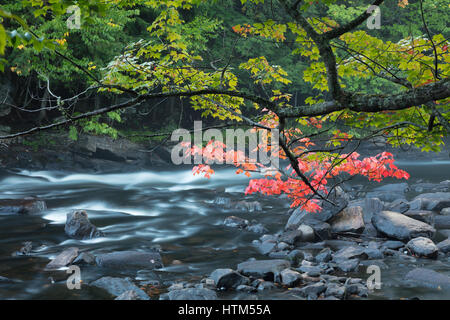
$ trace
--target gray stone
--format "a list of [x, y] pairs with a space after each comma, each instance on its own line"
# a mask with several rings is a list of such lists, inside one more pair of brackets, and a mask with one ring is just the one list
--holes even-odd
[[434, 258], [436, 258], [438, 253], [438, 248], [433, 242], [433, 241], [427, 238], [423, 237], [419, 237], [411, 240], [406, 244], [406, 248], [411, 251], [414, 255], [421, 257]]
[[433, 215], [432, 211], [422, 210], [409, 210], [403, 213], [403, 214], [409, 217], [423, 222], [428, 223], [432, 220], [432, 215]]
[[92, 254], [88, 252], [82, 252], [73, 262], [74, 265], [94, 265], [96, 262], [96, 257]]
[[118, 297], [122, 296], [124, 294], [129, 291], [133, 291], [137, 295], [140, 300], [151, 300], [148, 296], [143, 290], [139, 288], [134, 284], [127, 277], [126, 279], [110, 277], [103, 277], [91, 283], [91, 286], [93, 286], [104, 289], [112, 295]]
[[246, 201], [238, 201], [233, 207], [238, 210], [250, 212], [262, 211], [262, 207], [260, 203], [257, 201], [250, 202]]
[[241, 275], [237, 272], [231, 269], [217, 269], [211, 273], [210, 278], [213, 279], [215, 284], [217, 288], [233, 289], [239, 286], [248, 284], [249, 280], [245, 277]]
[[440, 251], [444, 253], [449, 253], [450, 251], [450, 238], [447, 239], [438, 243], [437, 246]]
[[358, 246], [350, 246], [342, 249], [333, 254], [333, 261], [337, 262], [344, 261], [355, 258], [362, 259], [367, 259], [367, 255], [365, 251], [366, 249], [362, 247]]
[[276, 259], [272, 260], [259, 260], [247, 261], [240, 263], [237, 267], [237, 271], [244, 275], [253, 277], [260, 278], [271, 281], [279, 281], [280, 273], [283, 269], [290, 268], [290, 262], [286, 260]]
[[440, 212], [441, 215], [450, 215], [450, 207], [446, 208], [443, 208]]
[[304, 287], [297, 291], [305, 297], [307, 297], [313, 299], [317, 299], [320, 295], [326, 291], [327, 287], [324, 283], [320, 282], [318, 282]]
[[381, 250], [374, 248], [366, 248], [364, 251], [367, 255], [369, 259], [383, 259], [384, 257], [384, 256]]
[[296, 271], [290, 269], [286, 269], [280, 272], [281, 279], [281, 283], [286, 286], [291, 287], [292, 287], [296, 285], [300, 282], [302, 277], [300, 273]]
[[82, 240], [95, 238], [104, 236], [104, 233], [101, 231], [89, 221], [87, 213], [84, 211], [74, 211], [67, 214], [67, 217], [65, 227], [65, 233], [71, 238]]
[[304, 224], [301, 224], [298, 228], [298, 229], [296, 230], [301, 231], [302, 235], [301, 236], [301, 241], [306, 242], [310, 241], [314, 241], [315, 237], [315, 234], [313, 228], [308, 225]]
[[450, 207], [450, 192], [437, 192], [435, 193], [428, 193], [422, 194], [414, 198], [414, 200], [420, 199], [422, 203], [421, 209], [426, 210], [435, 211], [439, 212], [441, 209], [445, 208]]
[[384, 191], [396, 193], [405, 193], [409, 191], [409, 187], [407, 183], [394, 183], [390, 184], [385, 184], [374, 189], [374, 191]]
[[270, 281], [264, 281], [266, 280], [262, 281], [258, 284], [257, 289], [259, 291], [263, 291], [275, 289], [276, 287], [274, 283]]
[[359, 268], [359, 259], [352, 259], [343, 261], [337, 263], [336, 267], [340, 270], [344, 272], [357, 272]]
[[203, 288], [185, 288], [187, 289], [182, 289], [170, 291], [168, 295], [169, 300], [217, 300], [217, 295], [215, 291], [209, 289]]
[[394, 240], [389, 240], [384, 242], [383, 242], [382, 246], [386, 248], [394, 250], [404, 247], [406, 245], [403, 242]]
[[433, 288], [450, 289], [450, 277], [432, 270], [424, 268], [417, 268], [412, 270], [406, 274], [405, 279], [409, 281], [414, 282], [422, 286]]
[[253, 286], [243, 285], [239, 285], [236, 289], [236, 291], [239, 291], [249, 293], [256, 291], [256, 288], [252, 287]]
[[409, 210], [410, 208], [409, 202], [404, 199], [397, 199], [388, 205], [386, 208], [387, 211], [392, 211], [400, 213], [403, 213]]
[[228, 227], [232, 227], [244, 229], [249, 225], [249, 221], [245, 219], [240, 218], [235, 216], [230, 216], [225, 219], [223, 224]]
[[142, 300], [138, 294], [133, 290], [130, 290], [123, 293], [119, 296], [114, 299], [116, 300]]
[[0, 199], [0, 215], [26, 214], [33, 214], [41, 212], [47, 209], [46, 203], [44, 201], [32, 198], [28, 198], [24, 199]]
[[271, 241], [272, 240], [269, 240], [262, 243], [258, 246], [258, 250], [263, 254], [266, 255], [273, 251], [275, 249], [276, 245], [276, 243]]
[[310, 226], [314, 231], [316, 238], [323, 240], [330, 239], [332, 235], [331, 234], [331, 226], [327, 223], [316, 219], [308, 218], [304, 220], [304, 224]]
[[357, 295], [361, 297], [368, 297], [368, 292], [369, 294], [367, 287], [359, 283], [354, 283], [356, 284], [347, 284], [346, 286], [346, 290], [347, 294], [352, 295]]
[[387, 191], [371, 191], [373, 192], [369, 192], [366, 194], [366, 198], [377, 198], [381, 200], [382, 201], [390, 202], [394, 201], [398, 199], [403, 199], [405, 198], [404, 193]]
[[349, 232], [356, 233], [360, 233], [364, 230], [365, 226], [363, 218], [363, 212], [362, 207], [356, 206], [354, 207], [349, 207], [344, 209], [333, 218], [330, 221], [332, 231], [336, 233]]
[[450, 215], [438, 215], [434, 217], [434, 227], [437, 229], [450, 229]]
[[269, 231], [263, 226], [263, 225], [259, 223], [260, 224], [256, 224], [248, 226], [246, 229], [248, 231], [261, 234]]
[[164, 267], [163, 266], [161, 257], [159, 253], [154, 251], [147, 252], [131, 251], [122, 251], [118, 252], [97, 255], [96, 260], [97, 265], [101, 267], [120, 269], [152, 269]]
[[330, 283], [332, 284], [329, 284], [325, 292], [325, 296], [327, 297], [329, 296], [333, 296], [339, 299], [344, 299], [346, 295], [346, 287], [344, 286], [340, 286], [334, 283]]
[[282, 233], [279, 239], [279, 241], [284, 242], [288, 244], [293, 245], [302, 240], [302, 231], [300, 230], [292, 230], [290, 231], [286, 231]]
[[79, 253], [79, 249], [75, 247], [71, 247], [71, 248], [66, 249], [48, 264], [47, 263], [46, 269], [49, 270], [57, 269], [68, 266], [73, 262], [78, 255]]
[[377, 198], [365, 198], [364, 201], [363, 214], [364, 218], [364, 222], [366, 223], [370, 222], [373, 214], [384, 210], [385, 206], [384, 202]]
[[318, 263], [325, 262], [329, 262], [332, 258], [332, 253], [330, 248], [323, 248], [319, 253], [315, 258], [315, 259]]
[[435, 229], [429, 225], [425, 223], [408, 217], [402, 214], [390, 211], [383, 211], [374, 214], [372, 218], [372, 222], [376, 229], [381, 233], [393, 238], [398, 239], [404, 241], [420, 236], [432, 237], [435, 233]]

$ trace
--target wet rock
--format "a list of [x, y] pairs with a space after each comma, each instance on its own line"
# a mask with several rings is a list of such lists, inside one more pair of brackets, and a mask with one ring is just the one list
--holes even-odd
[[373, 192], [369, 192], [366, 194], [366, 198], [377, 198], [381, 200], [382, 201], [390, 202], [394, 201], [398, 199], [405, 199], [405, 197], [404, 193], [387, 191], [371, 191]]
[[217, 269], [211, 273], [210, 277], [214, 282], [217, 288], [233, 289], [241, 285], [245, 285], [249, 282], [248, 278], [244, 277], [237, 272], [231, 269]]
[[270, 281], [262, 280], [264, 281], [259, 282], [259, 284], [257, 286], [257, 290], [259, 291], [263, 291], [275, 289], [276, 287], [274, 283]]
[[404, 242], [392, 240], [388, 240], [388, 241], [383, 242], [382, 247], [388, 248], [389, 249], [396, 250], [405, 246]]
[[32, 242], [28, 241], [23, 243], [23, 247], [17, 251], [12, 255], [16, 256], [24, 256], [29, 255], [32, 251]]
[[445, 208], [450, 207], [450, 192], [438, 192], [434, 193], [428, 193], [422, 194], [414, 198], [414, 202], [416, 200], [420, 200], [422, 204], [420, 209], [425, 210], [435, 211], [439, 212], [441, 209]]
[[117, 278], [106, 276], [108, 277], [103, 277], [91, 283], [90, 285], [96, 287], [104, 289], [112, 295], [117, 297], [121, 297], [124, 294], [130, 291], [134, 292], [135, 295], [141, 300], [150, 300], [147, 294], [128, 279]]
[[429, 225], [425, 223], [408, 217], [402, 214], [390, 211], [383, 211], [374, 214], [372, 218], [372, 222], [375, 227], [379, 232], [388, 236], [389, 237], [405, 241], [420, 236], [431, 237], [435, 234], [435, 229]]
[[292, 247], [291, 246], [291, 245], [288, 244], [284, 242], [279, 242], [277, 245], [277, 250], [284, 251], [282, 250], [287, 250]]
[[216, 197], [213, 202], [216, 205], [221, 206], [228, 209], [232, 207], [232, 202], [230, 198], [226, 197]]
[[249, 293], [257, 291], [255, 290], [257, 289], [251, 286], [245, 285], [239, 285], [236, 289], [236, 291], [244, 292]]
[[317, 299], [320, 295], [326, 291], [327, 287], [324, 283], [320, 282], [318, 282], [304, 287], [297, 291], [302, 295], [302, 296], [307, 297], [310, 299]]
[[24, 199], [0, 199], [0, 215], [26, 214], [32, 214], [41, 212], [47, 209], [46, 203], [44, 201], [32, 198], [28, 198]]
[[384, 210], [385, 206], [384, 202], [377, 198], [366, 198], [364, 201], [363, 214], [365, 223], [371, 222], [371, 219], [373, 214]]
[[288, 257], [289, 251], [285, 250], [281, 251], [279, 251], [271, 252], [269, 255], [270, 258], [277, 259], [288, 259]]
[[339, 213], [332, 219], [330, 221], [331, 226], [331, 230], [336, 233], [349, 232], [356, 233], [360, 233], [364, 230], [365, 226], [363, 218], [363, 212], [361, 207], [356, 206], [354, 207], [349, 207], [344, 209]]
[[323, 248], [319, 253], [315, 258], [315, 259], [318, 263], [325, 262], [329, 262], [332, 258], [332, 253], [330, 248]]
[[432, 211], [420, 210], [409, 210], [403, 213], [404, 215], [414, 219], [417, 220], [427, 223], [429, 223], [432, 219], [432, 215], [433, 215]]
[[441, 215], [450, 215], [450, 207], [446, 208], [443, 208], [440, 212]]
[[361, 297], [368, 297], [368, 293], [369, 293], [367, 288], [365, 285], [358, 283], [354, 283], [356, 284], [347, 284], [346, 286], [346, 290], [347, 294], [352, 295], [357, 295]]
[[237, 271], [244, 275], [259, 278], [270, 281], [278, 281], [280, 276], [280, 272], [285, 269], [290, 267], [290, 262], [286, 260], [276, 259], [272, 260], [258, 260], [248, 261], [240, 263], [237, 267]]
[[438, 215], [434, 217], [434, 227], [437, 229], [450, 229], [450, 215]]
[[158, 252], [153, 252], [125, 251], [117, 252], [97, 255], [96, 260], [96, 264], [101, 267], [109, 268], [122, 269], [152, 269], [159, 268], [163, 267], [161, 256]]
[[71, 238], [82, 240], [95, 238], [104, 236], [104, 233], [95, 226], [89, 221], [87, 213], [84, 211], [74, 211], [67, 214], [67, 217], [65, 227], [65, 233]]
[[316, 238], [323, 240], [330, 239], [331, 237], [331, 226], [327, 223], [316, 219], [308, 218], [309, 219], [305, 219], [304, 224], [310, 226], [314, 231]]
[[368, 257], [368, 259], [383, 259], [384, 257], [382, 251], [376, 248], [366, 248], [364, 251]]
[[270, 240], [262, 242], [258, 247], [258, 250], [264, 255], [266, 255], [273, 251], [276, 247], [276, 243]]
[[300, 260], [302, 260], [304, 256], [301, 250], [295, 249], [290, 252], [287, 257], [293, 264], [297, 264]]
[[405, 193], [409, 191], [409, 187], [407, 183], [394, 183], [390, 184], [385, 184], [374, 189], [374, 191], [383, 191], [395, 193]]
[[340, 270], [347, 273], [348, 272], [357, 272], [359, 268], [359, 263], [360, 265], [359, 259], [348, 259], [350, 260], [341, 261], [337, 262], [336, 267]]
[[411, 281], [423, 286], [433, 288], [450, 289], [450, 277], [432, 270], [424, 268], [416, 268], [407, 273], [405, 277], [405, 280]]
[[355, 258], [362, 259], [367, 259], [367, 255], [365, 251], [365, 248], [358, 246], [351, 246], [341, 249], [333, 254], [333, 261], [337, 262], [344, 261]]
[[130, 290], [123, 293], [119, 296], [114, 299], [116, 300], [142, 300], [137, 293], [133, 290]]
[[313, 228], [308, 225], [304, 224], [300, 225], [297, 230], [302, 233], [301, 240], [301, 241], [305, 242], [310, 241], [314, 241], [315, 237], [315, 234]]
[[419, 237], [411, 240], [406, 244], [406, 248], [411, 251], [414, 255], [421, 257], [434, 258], [436, 258], [438, 253], [438, 248], [433, 242], [433, 241], [427, 238], [423, 237]]
[[57, 269], [71, 265], [74, 260], [75, 260], [79, 253], [79, 249], [75, 247], [71, 247], [71, 248], [66, 249], [54, 259], [46, 266], [46, 270], [52, 270]]
[[440, 251], [444, 253], [449, 253], [450, 251], [450, 238], [447, 239], [443, 241], [438, 243], [437, 246]]
[[410, 208], [409, 202], [404, 199], [398, 199], [387, 205], [386, 210], [388, 211], [392, 211], [400, 213], [403, 213], [409, 210]]
[[261, 224], [260, 223], [258, 224], [251, 225], [246, 228], [247, 231], [261, 234], [267, 232], [268, 232], [267, 228], [266, 228]]
[[303, 234], [301, 230], [290, 230], [292, 231], [287, 231], [281, 234], [279, 241], [292, 245], [294, 245], [298, 242], [302, 241], [302, 236]]
[[333, 296], [339, 299], [344, 299], [346, 295], [346, 287], [344, 286], [340, 286], [334, 283], [332, 283], [328, 285], [324, 295], [326, 296], [324, 297]]
[[74, 265], [95, 265], [96, 261], [96, 257], [92, 254], [88, 252], [82, 252], [73, 262]]
[[244, 229], [249, 225], [249, 221], [245, 219], [240, 218], [235, 216], [230, 216], [225, 219], [223, 224], [228, 227], [232, 227], [237, 228]]
[[235, 203], [233, 207], [238, 210], [249, 212], [251, 212], [262, 211], [262, 207], [260, 203], [257, 201], [250, 202], [246, 201], [239, 201]]
[[281, 279], [281, 283], [286, 286], [291, 287], [292, 287], [296, 285], [301, 281], [302, 277], [300, 273], [296, 271], [289, 269], [285, 269], [280, 273]]

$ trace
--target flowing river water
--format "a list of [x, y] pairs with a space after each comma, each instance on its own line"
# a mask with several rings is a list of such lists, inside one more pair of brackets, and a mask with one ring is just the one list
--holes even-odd
[[[95, 299], [108, 298], [103, 291], [84, 286], [82, 290], [68, 290], [65, 284], [66, 275], [64, 271], [50, 272], [44, 271], [46, 264], [65, 248], [76, 246], [82, 250], [88, 250], [94, 254], [128, 250], [145, 250], [160, 245], [165, 268], [153, 271], [106, 270], [96, 267], [82, 267], [82, 278], [85, 284], [106, 275], [132, 278], [136, 281], [157, 280], [164, 284], [179, 280], [198, 282], [217, 268], [236, 268], [237, 264], [250, 258], [268, 259], [259, 253], [251, 243], [261, 235], [223, 226], [224, 217], [234, 215], [261, 223], [272, 233], [282, 230], [288, 218], [289, 203], [282, 199], [255, 195], [245, 196], [244, 191], [248, 178], [243, 175], [235, 175], [233, 169], [219, 169], [211, 179], [194, 176], [188, 168], [167, 168], [160, 171], [94, 174], [59, 172], [0, 171], [0, 198], [20, 198], [35, 196], [45, 200], [49, 209], [36, 215], [0, 215], [0, 276], [15, 280], [10, 283], [0, 283], [0, 299]], [[382, 289], [374, 291], [369, 298], [425, 298], [450, 299], [450, 291], [413, 287], [404, 283], [403, 278], [406, 272], [418, 266], [424, 266], [450, 276], [450, 261], [419, 259], [415, 263], [386, 259], [382, 274]], [[70, 239], [64, 233], [66, 214], [75, 209], [85, 209], [93, 223], [106, 233], [106, 237], [82, 241]], [[450, 160], [431, 163], [399, 162], [400, 167], [410, 172], [412, 182], [421, 179], [428, 182], [438, 182], [450, 178]], [[223, 209], [213, 205], [215, 197], [224, 192], [234, 200], [259, 201], [264, 209], [260, 212], [243, 212]], [[293, 298], [284, 290], [258, 293], [258, 298], [283, 299]], [[15, 256], [11, 254], [19, 249], [24, 241], [33, 241], [33, 252], [28, 256]], [[219, 298], [248, 298], [235, 293], [220, 293]], [[364, 182], [368, 190], [379, 184]], [[358, 276], [368, 278], [364, 268]]]

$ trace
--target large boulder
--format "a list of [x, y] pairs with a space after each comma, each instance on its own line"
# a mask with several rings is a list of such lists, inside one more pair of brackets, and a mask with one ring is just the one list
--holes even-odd
[[332, 218], [330, 222], [331, 226], [331, 230], [336, 233], [350, 232], [355, 233], [360, 233], [364, 231], [365, 226], [363, 218], [363, 211], [361, 207], [358, 206], [354, 207], [350, 207], [346, 208], [339, 213], [333, 218]]
[[95, 238], [104, 236], [104, 233], [95, 226], [89, 221], [87, 213], [84, 211], [74, 211], [67, 214], [67, 217], [65, 227], [65, 233], [70, 237], [76, 239], [82, 240]]
[[249, 281], [248, 279], [237, 272], [231, 269], [217, 269], [211, 273], [210, 277], [214, 282], [217, 288], [234, 289], [241, 285], [246, 285]]
[[411, 240], [407, 243], [406, 248], [415, 255], [421, 257], [432, 258], [436, 258], [438, 254], [438, 248], [434, 243], [433, 241], [427, 238], [423, 237], [419, 237]]
[[433, 288], [450, 289], [450, 277], [432, 270], [424, 268], [416, 268], [406, 274], [405, 279], [412, 282], [416, 283], [422, 286]]
[[32, 198], [27, 198], [25, 199], [0, 199], [0, 215], [21, 214], [32, 214], [37, 213], [43, 211], [47, 209], [46, 203], [44, 201]]
[[138, 300], [150, 300], [149, 296], [141, 289], [131, 282], [128, 278], [124, 279], [120, 278], [116, 278], [107, 276], [108, 277], [103, 277], [91, 283], [90, 285], [96, 287], [104, 289], [112, 295], [121, 298], [121, 300], [128, 300], [124, 298], [130, 296], [129, 291], [133, 291], [133, 296], [137, 296]]
[[438, 192], [434, 193], [427, 193], [416, 196], [413, 201], [420, 201], [421, 203], [421, 208], [419, 209], [426, 210], [436, 211], [438, 212], [442, 209], [448, 207], [450, 207], [450, 192]]
[[237, 271], [245, 275], [263, 279], [269, 281], [279, 281], [281, 271], [287, 268], [290, 268], [290, 262], [286, 260], [277, 259], [273, 260], [253, 260], [240, 263], [237, 267]]
[[107, 268], [122, 269], [154, 269], [163, 267], [161, 256], [158, 252], [152, 251], [148, 252], [132, 251], [122, 251], [118, 252], [104, 254], [100, 254], [96, 256], [96, 262], [98, 266]]
[[372, 218], [372, 222], [376, 229], [381, 233], [389, 237], [404, 241], [407, 241], [411, 239], [416, 237], [423, 236], [431, 238], [435, 234], [435, 229], [429, 225], [425, 223], [408, 217], [402, 214], [396, 212], [388, 211], [380, 211], [382, 212], [375, 213]]

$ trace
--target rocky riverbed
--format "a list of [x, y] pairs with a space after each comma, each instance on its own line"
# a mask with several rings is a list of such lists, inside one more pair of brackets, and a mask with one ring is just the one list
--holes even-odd
[[[16, 154], [20, 169], [0, 170], [0, 299], [117, 299], [121, 300], [158, 299], [450, 299], [450, 164], [447, 151], [426, 157], [416, 152], [396, 153], [399, 167], [412, 174], [409, 181], [389, 180], [377, 185], [358, 178], [339, 187], [331, 196], [337, 207], [325, 204], [322, 213], [312, 213], [289, 208], [289, 201], [284, 197], [245, 196], [243, 192], [248, 179], [243, 175], [236, 176], [233, 169], [220, 169], [211, 180], [191, 176], [190, 168], [176, 168], [166, 165], [155, 171], [146, 168], [153, 165], [144, 156], [131, 159], [121, 148], [108, 150], [108, 140], [86, 140], [63, 150], [56, 162], [51, 150], [37, 157], [34, 151], [16, 148], [2, 161], [12, 167]], [[74, 265], [81, 269], [81, 289], [70, 290], [67, 285], [68, 272]], [[374, 154], [380, 146], [365, 146], [361, 153]], [[134, 154], [143, 146], [134, 145]], [[159, 157], [158, 164], [163, 165], [164, 161]]]

